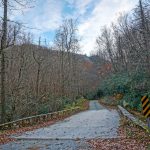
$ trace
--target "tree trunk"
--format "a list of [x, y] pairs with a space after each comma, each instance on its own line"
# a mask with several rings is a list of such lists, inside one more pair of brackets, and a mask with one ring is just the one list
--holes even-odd
[[3, 8], [4, 12], [3, 19], [3, 23], [2, 32], [3, 30], [1, 45], [0, 56], [1, 54], [1, 122], [4, 123], [6, 118], [6, 111], [5, 104], [6, 106], [5, 101], [5, 56], [4, 49], [6, 48], [7, 36], [7, 7], [8, 1], [6, 0], [4, 0], [3, 4], [4, 6], [4, 10]]
[[141, 17], [140, 15], [141, 19], [142, 31], [143, 36], [144, 48], [144, 53], [146, 54], [145, 59], [146, 57], [145, 61], [146, 59], [146, 64], [147, 64], [146, 66], [146, 70], [149, 69], [150, 65], [149, 55], [148, 42], [147, 31], [146, 22], [145, 18], [146, 20], [143, 8], [142, 1], [141, 0], [139, 1], [140, 9], [140, 13]]

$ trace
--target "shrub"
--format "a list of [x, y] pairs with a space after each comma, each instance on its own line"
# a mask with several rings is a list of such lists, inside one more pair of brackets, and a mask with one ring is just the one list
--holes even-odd
[[[142, 110], [141, 103], [141, 97], [144, 95], [149, 95], [150, 97], [150, 81], [148, 77], [148, 74], [144, 73], [142, 71], [140, 72], [133, 72], [129, 74], [127, 73], [120, 73], [114, 74], [110, 76], [101, 83], [100, 88], [104, 95], [109, 95], [114, 96], [121, 101], [119, 101], [119, 104], [124, 106], [125, 107], [129, 107], [127, 108], [134, 109], [140, 111]], [[123, 100], [120, 100], [121, 98]]]

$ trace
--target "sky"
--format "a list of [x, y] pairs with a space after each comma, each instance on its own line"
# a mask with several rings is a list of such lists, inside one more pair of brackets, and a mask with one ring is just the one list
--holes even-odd
[[[53, 42], [55, 34], [56, 29], [59, 27], [64, 19], [68, 19], [72, 18], [78, 20], [78, 34], [81, 39], [80, 44], [82, 53], [85, 54], [89, 55], [92, 50], [94, 50], [96, 37], [100, 34], [100, 29], [104, 26], [110, 26], [112, 22], [117, 22], [117, 18], [118, 18], [120, 13], [126, 13], [133, 9], [137, 4], [139, 0], [35, 0], [34, 4], [30, 4], [30, 8], [26, 8], [21, 11], [18, 11], [14, 10], [10, 12], [9, 16], [11, 20], [19, 21], [20, 22], [25, 23], [25, 25], [31, 27], [36, 28], [36, 30], [32, 30], [30, 31], [34, 36], [36, 42], [39, 36], [44, 40], [45, 38], [50, 46]], [[16, 6], [19, 7], [21, 6]]]

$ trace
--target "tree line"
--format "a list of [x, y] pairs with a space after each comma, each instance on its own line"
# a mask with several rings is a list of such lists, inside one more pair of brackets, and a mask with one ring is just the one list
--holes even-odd
[[[97, 49], [93, 54], [99, 56], [99, 57], [103, 64], [100, 68], [100, 77], [104, 80], [100, 84], [100, 88], [108, 94], [121, 93], [125, 95], [124, 99], [129, 103], [132, 108], [137, 108], [141, 109], [140, 99], [141, 95], [150, 94], [150, 70], [149, 72], [150, 64], [150, 0], [139, 0], [138, 4], [132, 11], [125, 15], [121, 15], [116, 23], [111, 25], [111, 27], [103, 27], [101, 30], [101, 34], [97, 37], [96, 41], [96, 45]], [[105, 72], [102, 67], [102, 66], [105, 67]], [[109, 69], [106, 68], [109, 66]]]
[[[63, 109], [67, 103], [68, 104], [75, 103], [77, 98], [87, 93], [90, 88], [88, 82], [93, 82], [87, 77], [88, 71], [84, 65], [87, 62], [84, 60], [84, 56], [78, 54], [80, 50], [79, 39], [77, 33], [78, 31], [76, 21], [71, 19], [65, 20], [56, 32], [54, 40], [54, 45], [50, 48], [41, 45], [41, 38], [39, 37], [38, 44], [34, 44], [32, 34], [24, 32], [22, 24], [11, 21], [8, 18], [8, 14], [7, 14], [10, 3], [10, 1], [4, 0], [2, 2], [4, 11], [0, 26], [0, 42], [1, 46], [0, 53], [0, 61], [1, 59], [0, 68], [1, 70], [0, 75], [1, 79], [0, 86], [1, 93], [0, 97], [1, 103], [0, 107], [1, 113], [1, 123], [18, 119], [20, 118], [38, 114], [51, 112]], [[26, 3], [22, 3], [25, 1], [21, 1], [13, 0], [21, 5], [24, 4], [26, 7]]]

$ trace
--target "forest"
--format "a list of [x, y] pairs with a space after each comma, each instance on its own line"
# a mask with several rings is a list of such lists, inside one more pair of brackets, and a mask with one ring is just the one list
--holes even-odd
[[0, 97], [1, 123], [7, 122], [29, 116], [56, 111], [64, 109], [67, 105], [71, 105], [77, 101], [81, 97], [85, 97], [89, 99], [98, 99], [106, 95], [114, 96], [120, 93], [121, 97], [119, 103], [127, 107], [141, 111], [141, 104], [140, 99], [142, 95], [150, 95], [150, 42], [150, 0], [140, 0], [137, 6], [128, 14], [121, 14], [117, 22], [108, 27], [106, 26], [99, 29], [101, 34], [95, 39], [95, 46], [92, 51], [90, 56], [88, 56], [81, 54], [82, 49], [80, 45], [80, 38], [78, 35], [78, 26], [75, 19], [65, 19], [60, 27], [56, 30], [53, 45], [54, 46], [48, 47], [41, 36], [35, 45], [32, 34], [24, 31], [24, 26], [20, 23], [9, 20], [7, 14], [10, 4], [5, 1], [3, 3], [4, 12], [0, 22], [0, 78], [0, 89], [1, 93]]
[[[5, 2], [4, 4], [4, 18], [1, 22], [0, 42], [1, 46], [0, 57], [1, 80], [0, 84], [1, 96], [1, 121], [2, 123], [15, 120], [26, 117], [35, 115], [57, 111], [73, 105], [77, 102], [78, 99], [90, 91], [95, 90], [97, 81], [97, 76], [92, 71], [92, 62], [88, 57], [84, 55], [78, 54], [80, 50], [79, 39], [77, 32], [78, 31], [77, 26], [75, 20], [71, 19], [67, 19], [63, 21], [62, 25], [56, 30], [55, 36], [54, 43], [52, 47], [48, 47], [41, 37], [39, 37], [38, 44], [33, 43], [33, 34], [24, 31], [24, 27], [21, 23], [9, 21], [7, 15], [8, 8], [10, 7], [10, 3]], [[96, 77], [93, 81], [93, 76]]]
[[[129, 109], [134, 110], [141, 112], [142, 108], [141, 101], [141, 97], [145, 95], [150, 95], [150, 70], [149, 72], [150, 64], [150, 1], [146, 0], [142, 1], [140, 0], [136, 7], [132, 11], [127, 14], [119, 16], [117, 23], [113, 23], [111, 27], [103, 27], [101, 30], [101, 34], [97, 37], [96, 41], [96, 45], [97, 49], [91, 53], [94, 56], [99, 56], [99, 60], [101, 60], [101, 64], [99, 68], [99, 75], [101, 78], [98, 90], [96, 95], [103, 96], [114, 96], [120, 100], [119, 104], [129, 108]], [[91, 92], [90, 97], [94, 96]]]

